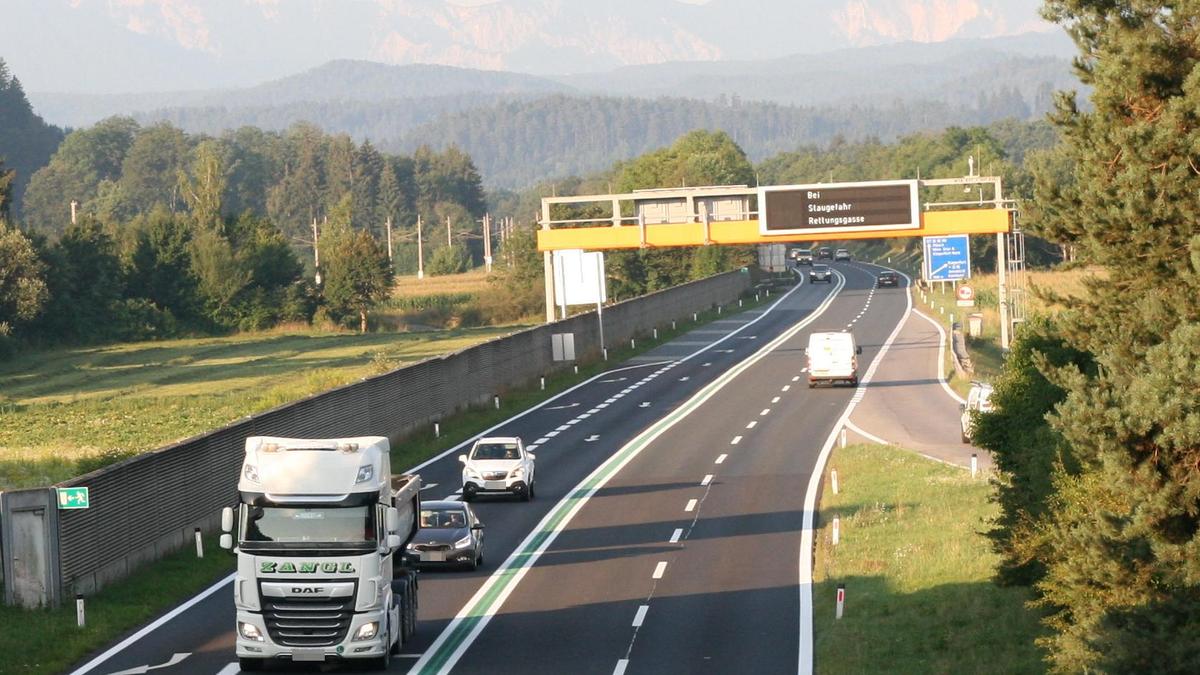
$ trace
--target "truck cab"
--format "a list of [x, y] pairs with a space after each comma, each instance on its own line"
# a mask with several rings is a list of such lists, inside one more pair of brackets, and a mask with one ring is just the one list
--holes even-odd
[[259, 670], [269, 662], [319, 662], [354, 659], [369, 660], [382, 669], [416, 630], [417, 578], [407, 566], [401, 552], [418, 528], [420, 477], [390, 475], [389, 444], [384, 436], [318, 440], [269, 437], [246, 438], [245, 456], [238, 485], [238, 507], [223, 509], [221, 546], [237, 553], [237, 569], [233, 592], [236, 611], [236, 653], [243, 671]]

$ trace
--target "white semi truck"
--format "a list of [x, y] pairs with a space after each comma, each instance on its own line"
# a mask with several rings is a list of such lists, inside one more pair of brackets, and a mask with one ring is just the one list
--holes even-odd
[[419, 475], [390, 475], [389, 444], [384, 436], [312, 440], [270, 437], [247, 437], [244, 462], [238, 485], [239, 506], [223, 509], [221, 547], [234, 550], [238, 558], [233, 600], [236, 608], [236, 653], [243, 671], [259, 670], [270, 662], [320, 662], [340, 660], [372, 660], [371, 665], [382, 670], [415, 632], [418, 584], [415, 571], [405, 566], [403, 549], [419, 527], [420, 497]]

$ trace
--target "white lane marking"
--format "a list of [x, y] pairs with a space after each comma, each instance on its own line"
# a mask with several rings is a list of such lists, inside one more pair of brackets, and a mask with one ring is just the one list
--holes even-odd
[[801, 372], [803, 373], [807, 373], [808, 372], [808, 368], [807, 366], [803, 368], [802, 368]]
[[607, 402], [605, 403], [597, 404], [596, 408], [599, 409], [603, 409], [607, 407], [608, 407], [609, 403]]
[[769, 408], [765, 409], [764, 409], [760, 412], [760, 416], [764, 416], [770, 413], [770, 409]]
[[738, 435], [733, 438], [730, 443], [732, 445], [737, 445], [742, 440], [742, 436]]
[[628, 378], [622, 377], [617, 378], [600, 380], [601, 383], [615, 383], [624, 381]]
[[580, 406], [580, 403], [576, 402], [574, 403], [558, 406], [545, 407], [545, 410], [557, 410], [568, 409]]
[[599, 439], [601, 437], [597, 434], [594, 434], [589, 436], [584, 439], [585, 442], [593, 442]]
[[461, 497], [460, 493], [455, 493], [446, 497], [441, 501], [460, 501]]
[[702, 367], [707, 367], [712, 365], [712, 363], [710, 362], [706, 362], [702, 364]]
[[782, 387], [781, 391], [786, 392], [788, 392], [790, 389], [790, 385], [786, 385]]
[[751, 421], [746, 425], [746, 429], [752, 429], [756, 426], [758, 422], [756, 421]]
[[[593, 495], [649, 445], [714, 396], [738, 376], [785, 343], [823, 315], [831, 306], [844, 286], [844, 279], [839, 277], [839, 282], [810, 314], [706, 385], [672, 413], [640, 434], [614, 453], [558, 502], [530, 532], [514, 551], [463, 606], [413, 668], [414, 673], [423, 671], [433, 659], [442, 659], [446, 650], [451, 650], [437, 670], [438, 674], [450, 672], [533, 566]], [[786, 293], [736, 332], [761, 320], [790, 298], [801, 285]], [[727, 336], [663, 367], [669, 369], [694, 358], [731, 337]], [[446, 647], [452, 639], [455, 646]]]
[[[795, 382], [799, 380], [801, 378], [798, 376], [794, 376], [792, 379], [793, 382]], [[803, 370], [802, 371], [803, 373]]]
[[546, 437], [543, 437], [536, 440], [535, 444], [539, 445], [547, 443], [550, 439]]
[[678, 543], [681, 536], [683, 532], [682, 528], [676, 528], [673, 532], [669, 540], [669, 543]]
[[632, 625], [634, 627], [640, 627], [643, 623], [649, 608], [649, 605], [640, 605], [633, 620]]
[[424, 484], [420, 489], [422, 492], [438, 486], [440, 484], [436, 483], [427, 483], [429, 484]]
[[235, 675], [241, 672], [240, 668], [240, 664], [235, 662], [228, 664], [218, 671], [216, 675]]
[[525, 450], [529, 452], [532, 452], [538, 448], [540, 446], [537, 444], [531, 444], [525, 446]]
[[561, 425], [554, 430], [557, 432], [561, 432], [565, 431], [569, 429], [569, 425], [565, 424], [564, 424], [562, 425]]
[[722, 349], [720, 350], [713, 350], [717, 353], [724, 353], [729, 354], [727, 353], [732, 353], [735, 351], [732, 349]]
[[862, 429], [849, 420], [846, 420], [846, 427], [850, 430], [877, 444], [886, 445], [892, 445], [890, 442], [866, 431]]
[[605, 400], [604, 404], [610, 404], [614, 403], [617, 399], [618, 397], [614, 396], [609, 398]]
[[576, 418], [580, 420], [589, 418], [594, 413], [590, 411], [577, 415], [579, 416]]
[[944, 378], [942, 371], [943, 365], [945, 362], [945, 345], [947, 340], [945, 331], [940, 323], [915, 308], [911, 308], [910, 312], [924, 319], [936, 327], [940, 336], [938, 355], [935, 376], [946, 393], [960, 404], [966, 404], [966, 400], [957, 394], [948, 384]]
[[685, 376], [680, 378], [679, 379], [680, 382], [685, 382], [689, 380], [690, 379], [688, 376]]
[[579, 417], [577, 417], [570, 420], [565, 423], [567, 426], [571, 426], [577, 424], [583, 420]]
[[781, 397], [777, 396], [776, 396], [772, 398], [771, 402], [772, 404], [777, 403], [781, 400]]
[[693, 512], [699, 500], [693, 498], [688, 501], [685, 507], [685, 512]]
[[612, 675], [624, 675], [624, 674], [629, 663], [629, 659], [619, 659], [615, 667]]
[[185, 660], [192, 653], [174, 653], [170, 659], [164, 663], [156, 665], [144, 665], [110, 674], [112, 675], [143, 675], [149, 671], [171, 667]]
[[658, 562], [652, 575], [652, 579], [657, 580], [663, 578], [666, 569], [668, 564], [665, 560]]
[[[842, 428], [847, 422], [858, 402], [852, 400], [832, 428], [818, 456], [812, 471], [805, 495], [799, 556], [799, 589], [800, 601], [798, 663], [798, 675], [813, 675], [813, 601], [812, 597], [813, 549], [813, 529], [816, 504], [816, 496], [822, 481], [826, 464]], [[870, 381], [894, 341], [899, 334], [912, 308], [911, 294], [907, 294], [905, 312], [881, 347], [865, 373], [859, 381], [858, 389], [863, 390]]]
[[550, 431], [545, 434], [547, 438], [552, 438], [558, 435], [559, 431]]
[[738, 340], [739, 339], [748, 340], [754, 340], [758, 337], [756, 335], [753, 335], [749, 336], [739, 336]]
[[651, 406], [651, 402], [647, 401], [643, 401], [639, 406], [641, 408], [647, 408]]
[[724, 462], [728, 455], [723, 453], [717, 457], [714, 463], [717, 464], [721, 464]]
[[714, 477], [712, 474], [706, 474], [700, 483], [701, 486], [706, 486], [710, 484]]
[[74, 671], [70, 675], [82, 675], [91, 671], [108, 659], [136, 642], [223, 588], [232, 584], [237, 574], [231, 574], [195, 596], [135, 633]]
[[419, 658], [423, 656], [423, 653], [402, 653], [394, 655], [395, 658]]

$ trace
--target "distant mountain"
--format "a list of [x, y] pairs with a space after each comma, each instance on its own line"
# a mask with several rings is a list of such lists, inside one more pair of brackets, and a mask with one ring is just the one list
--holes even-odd
[[24, 73], [30, 91], [113, 93], [241, 87], [339, 59], [364, 59], [394, 64], [431, 63], [483, 69], [552, 74], [593, 72], [629, 65], [685, 61], [760, 60], [853, 47], [909, 41], [932, 43], [958, 38], [983, 38], [1051, 29], [1037, 14], [1042, 0], [744, 0], [607, 0], [600, 2], [549, 0], [384, 0], [199, 2], [195, 0], [19, 0], [5, 3], [4, 20], [0, 22], [0, 45], [13, 68]]

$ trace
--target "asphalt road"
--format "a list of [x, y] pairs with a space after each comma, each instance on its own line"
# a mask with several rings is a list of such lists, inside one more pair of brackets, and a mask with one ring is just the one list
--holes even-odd
[[[537, 498], [528, 504], [496, 498], [473, 504], [486, 527], [485, 563], [477, 572], [424, 572], [421, 577], [419, 631], [392, 671], [631, 673], [794, 672], [800, 655], [799, 559], [805, 494], [817, 458], [856, 389], [805, 386], [803, 350], [812, 330], [852, 330], [863, 348], [859, 371], [865, 370], [905, 313], [905, 289], [873, 289], [874, 268], [854, 263], [838, 263], [846, 287], [802, 284], [769, 308], [739, 314], [698, 329], [507, 422], [491, 434], [518, 435], [537, 448]], [[148, 633], [84, 665], [75, 673], [235, 673], [233, 610], [228, 582]], [[419, 468], [429, 498], [450, 498], [458, 491], [460, 467], [454, 451]], [[329, 665], [296, 670], [333, 670]]]

